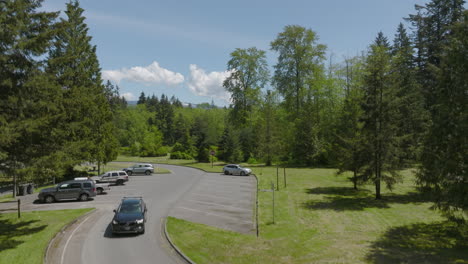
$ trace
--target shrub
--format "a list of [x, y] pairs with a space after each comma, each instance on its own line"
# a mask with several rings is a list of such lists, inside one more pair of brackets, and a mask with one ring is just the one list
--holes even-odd
[[194, 158], [190, 155], [184, 152], [176, 151], [177, 152], [172, 152], [170, 155], [170, 159], [181, 159], [190, 160]]

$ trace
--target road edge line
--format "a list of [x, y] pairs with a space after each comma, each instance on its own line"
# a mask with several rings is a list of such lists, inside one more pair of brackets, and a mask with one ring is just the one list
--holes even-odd
[[193, 261], [187, 256], [175, 245], [171, 239], [167, 230], [167, 217], [166, 217], [162, 219], [164, 227], [164, 234], [167, 240], [171, 246], [178, 254], [178, 255], [188, 263], [191, 264], [197, 264]]
[[43, 261], [44, 264], [48, 264], [47, 260], [48, 260], [49, 251], [51, 250], [51, 247], [53, 243], [57, 239], [59, 235], [64, 233], [66, 229], [67, 229], [71, 226], [77, 222], [82, 220], [82, 218], [86, 218], [87, 217], [93, 213], [97, 211], [97, 209], [96, 208], [92, 208], [94, 209], [90, 211], [85, 214], [78, 217], [72, 221], [61, 228], [50, 240], [47, 246]]

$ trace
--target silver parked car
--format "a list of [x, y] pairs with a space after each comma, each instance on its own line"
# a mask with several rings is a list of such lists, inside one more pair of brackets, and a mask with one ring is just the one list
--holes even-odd
[[154, 174], [154, 168], [152, 164], [146, 163], [140, 163], [138, 164], [134, 164], [133, 166], [123, 169], [123, 171], [124, 171], [129, 175], [140, 173], [142, 174], [151, 175], [153, 172]]
[[225, 166], [224, 165], [223, 172], [226, 175], [242, 175], [240, 176], [250, 175], [252, 171], [251, 169], [247, 168], [245, 168], [237, 164], [229, 164]]
[[48, 188], [41, 190], [38, 195], [38, 199], [43, 202], [47, 203], [51, 203], [55, 201], [68, 200], [76, 200], [87, 201], [91, 197], [96, 197], [96, 187], [94, 181], [90, 180], [72, 180], [68, 181], [59, 183], [56, 187]]

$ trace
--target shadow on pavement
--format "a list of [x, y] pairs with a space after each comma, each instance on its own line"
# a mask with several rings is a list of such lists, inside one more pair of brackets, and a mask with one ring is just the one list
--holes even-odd
[[111, 223], [109, 223], [104, 233], [104, 237], [107, 238], [114, 239], [130, 237], [135, 237], [139, 235], [136, 233], [120, 234], [116, 234], [112, 233], [112, 228]]

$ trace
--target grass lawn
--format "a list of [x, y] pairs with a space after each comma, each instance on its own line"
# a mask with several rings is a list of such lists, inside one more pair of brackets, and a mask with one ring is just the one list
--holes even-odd
[[43, 263], [44, 256], [47, 245], [54, 235], [64, 226], [79, 216], [94, 209], [79, 209], [77, 210], [36, 211], [34, 212], [23, 212], [20, 219], [17, 218], [17, 213], [10, 213], [0, 214], [0, 264], [23, 263], [27, 263], [31, 264], [38, 263]]
[[[291, 169], [287, 168], [287, 188], [284, 190], [283, 170], [280, 170], [280, 191], [275, 193], [276, 202], [275, 223], [272, 223], [272, 192], [259, 192], [259, 219], [260, 237], [240, 234], [173, 218], [167, 218], [168, 232], [175, 243], [183, 252], [198, 264], [211, 263], [392, 263], [468, 263], [468, 228], [457, 226], [449, 222], [437, 212], [429, 209], [432, 204], [415, 192], [413, 173], [409, 170], [403, 172], [404, 182], [396, 186], [392, 192], [383, 187], [383, 199], [379, 201], [374, 199], [374, 186], [363, 186], [357, 191], [353, 190], [349, 181], [343, 176], [336, 177], [334, 169]], [[273, 181], [276, 184], [276, 168], [268, 167], [251, 167], [259, 178], [259, 189], [268, 189]]]

